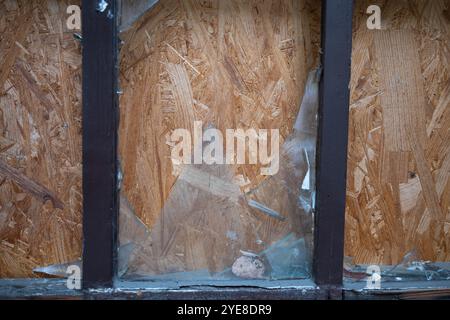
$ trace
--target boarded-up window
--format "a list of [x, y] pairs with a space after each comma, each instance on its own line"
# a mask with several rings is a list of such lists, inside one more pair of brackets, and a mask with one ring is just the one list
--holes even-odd
[[[449, 277], [450, 245], [450, 108], [449, 53], [450, 43], [449, 2], [444, 0], [416, 1], [390, 1], [356, 1], [354, 23], [349, 142], [346, 229], [346, 255], [352, 258], [346, 267], [365, 271], [365, 265], [381, 265], [386, 277], [400, 275], [401, 280], [410, 277], [434, 279]], [[366, 25], [367, 18], [366, 9], [375, 3], [381, 7], [382, 30], [369, 30]]]
[[[174, 279], [296, 279], [309, 277], [311, 269], [312, 234], [314, 195], [316, 121], [318, 98], [320, 29], [320, 2], [279, 0], [263, 1], [204, 1], [194, 0], [178, 1], [159, 1], [150, 9], [140, 15], [127, 8], [121, 38], [123, 42], [120, 57], [120, 82], [123, 93], [121, 97], [120, 156], [124, 179], [121, 190], [119, 272], [129, 278], [139, 276]], [[239, 142], [246, 147], [243, 155], [238, 149]], [[226, 151], [230, 145], [235, 146], [235, 154]], [[136, 22], [129, 23], [130, 17], [141, 16]]]
[[81, 176], [81, 44], [73, 37], [74, 31], [67, 28], [67, 6], [79, 4], [79, 1], [44, 0], [39, 1], [0, 0], [0, 278], [25, 278], [38, 276], [32, 269], [53, 264], [59, 264], [75, 261], [81, 257], [81, 209], [82, 205]]

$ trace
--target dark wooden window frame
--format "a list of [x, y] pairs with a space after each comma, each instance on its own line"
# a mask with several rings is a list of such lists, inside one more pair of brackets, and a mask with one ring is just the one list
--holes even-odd
[[105, 287], [111, 287], [116, 273], [116, 262], [118, 222], [118, 181], [117, 176], [118, 168], [117, 157], [119, 113], [118, 108], [118, 67], [117, 4], [116, 0], [107, 0], [108, 6], [102, 11], [99, 6], [100, 0], [82, 0], [83, 82], [82, 86], [83, 94], [83, 144], [83, 271], [82, 280], [84, 288]]
[[[83, 288], [113, 287], [115, 282], [118, 214], [117, 157], [118, 107], [117, 102], [117, 25], [115, 19], [118, 7], [114, 1], [109, 1], [109, 6], [101, 13], [96, 6], [98, 1], [83, 0], [83, 184], [84, 206], [83, 220], [84, 238], [83, 261]], [[322, 57], [323, 75], [320, 86], [320, 97], [317, 190], [317, 211], [315, 216], [313, 270], [315, 284], [323, 286], [338, 286], [342, 284], [347, 153], [349, 90], [352, 31], [353, 0], [323, 0], [322, 25]]]

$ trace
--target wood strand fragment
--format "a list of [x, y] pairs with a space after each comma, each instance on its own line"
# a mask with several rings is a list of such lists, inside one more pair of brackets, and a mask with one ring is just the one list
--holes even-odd
[[62, 201], [58, 199], [56, 195], [45, 187], [29, 178], [22, 173], [18, 170], [10, 166], [6, 163], [0, 160], [0, 175], [9, 178], [26, 191], [30, 193], [44, 203], [48, 201], [51, 201], [54, 207], [60, 209], [64, 209], [64, 205]]

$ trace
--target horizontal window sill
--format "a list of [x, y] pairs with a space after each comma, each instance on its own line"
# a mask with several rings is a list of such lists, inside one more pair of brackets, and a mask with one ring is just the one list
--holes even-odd
[[224, 281], [208, 283], [195, 281], [187, 282], [167, 281], [163, 282], [131, 281], [116, 281], [114, 288], [83, 290], [69, 290], [64, 279], [6, 279], [0, 281], [0, 299], [72, 299], [76, 300], [87, 299], [132, 299], [155, 300], [183, 300], [187, 299], [210, 300], [321, 300], [334, 299], [353, 300], [363, 299], [367, 300], [390, 299], [450, 299], [450, 281], [428, 281], [383, 283], [380, 290], [366, 290], [366, 283], [362, 282], [357, 283], [345, 281], [342, 288], [330, 287], [318, 287], [311, 280], [289, 281]]

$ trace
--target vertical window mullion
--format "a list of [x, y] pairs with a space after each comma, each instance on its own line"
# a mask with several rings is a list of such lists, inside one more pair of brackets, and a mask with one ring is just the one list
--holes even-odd
[[116, 22], [117, 8], [115, 0], [83, 0], [82, 4], [83, 54], [83, 194], [84, 198], [83, 211], [83, 231], [84, 235], [83, 258], [83, 288], [112, 287], [115, 274], [115, 266], [118, 206], [117, 174], [117, 130], [118, 122], [117, 99], [117, 26]]
[[349, 105], [349, 86], [351, 70], [352, 26], [353, 0], [324, 0], [322, 11], [322, 57], [323, 75], [320, 87], [320, 96], [317, 182], [317, 212], [315, 216], [313, 273], [316, 283], [320, 285], [341, 285], [343, 272], [344, 238], [345, 207], [347, 160]]

